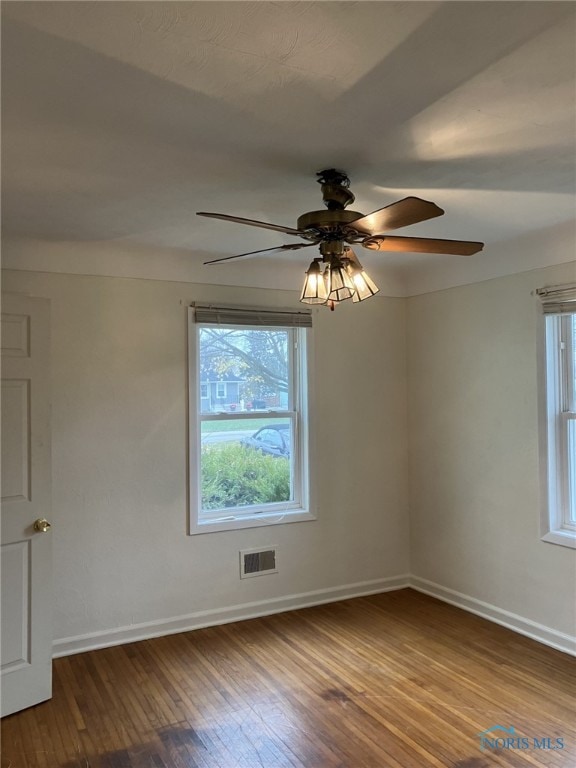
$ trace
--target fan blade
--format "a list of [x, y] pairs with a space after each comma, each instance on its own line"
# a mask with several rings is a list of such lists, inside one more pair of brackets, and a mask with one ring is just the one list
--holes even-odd
[[302, 230], [292, 228], [244, 218], [224, 214], [204, 212], [197, 212], [196, 215], [228, 221], [235, 223], [239, 223], [277, 231], [282, 233], [304, 237], [307, 233]]
[[258, 250], [256, 251], [215, 259], [204, 262], [204, 265], [212, 264], [231, 260], [244, 258], [253, 256], [258, 254], [285, 251], [299, 250], [299, 249], [308, 247], [318, 244], [315, 242], [309, 242], [311, 243], [293, 244], [284, 245], [272, 248]]
[[445, 214], [443, 210], [433, 203], [416, 197], [407, 197], [352, 222], [350, 226], [362, 233], [374, 235], [379, 234], [388, 230], [400, 228]]
[[482, 250], [484, 245], [480, 242], [424, 238], [391, 236], [367, 238], [365, 247], [372, 250], [400, 252], [428, 253], [435, 254], [466, 255], [472, 255]]
[[355, 265], [359, 267], [361, 266], [358, 258], [352, 248], [346, 245], [344, 249], [344, 256]]

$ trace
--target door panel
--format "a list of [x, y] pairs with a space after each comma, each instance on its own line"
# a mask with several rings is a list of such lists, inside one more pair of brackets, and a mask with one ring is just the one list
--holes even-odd
[[49, 301], [7, 293], [2, 298], [2, 366], [1, 407], [2, 411], [1, 470], [2, 489], [1, 558], [1, 711], [2, 717], [51, 697], [52, 615], [51, 567], [52, 563], [52, 534], [35, 530], [34, 521], [50, 517], [51, 478], [50, 463], [49, 336]]
[[6, 620], [2, 621], [1, 633], [2, 651], [2, 669], [6, 671], [20, 668], [30, 663], [29, 643], [30, 615], [31, 600], [29, 579], [30, 565], [30, 541], [21, 541], [16, 543], [2, 545], [1, 556], [2, 600], [3, 614]]
[[30, 432], [30, 381], [14, 379], [10, 380], [3, 378], [1, 385], [2, 415], [2, 502], [15, 501], [30, 501], [30, 444], [29, 440]]

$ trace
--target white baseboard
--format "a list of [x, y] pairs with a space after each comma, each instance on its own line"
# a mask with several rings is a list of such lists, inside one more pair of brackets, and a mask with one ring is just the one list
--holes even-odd
[[334, 602], [346, 599], [391, 591], [409, 587], [410, 578], [407, 574], [394, 577], [362, 582], [303, 593], [216, 609], [205, 610], [177, 617], [127, 626], [56, 640], [53, 645], [53, 657], [55, 658], [151, 638], [184, 632], [196, 629], [265, 616], [286, 611]]
[[409, 579], [409, 585], [416, 590], [508, 628], [518, 633], [561, 651], [576, 656], [576, 637], [555, 630], [493, 605], [440, 585], [412, 575]]
[[467, 595], [415, 576], [403, 575], [394, 577], [362, 582], [233, 606], [196, 612], [183, 616], [127, 626], [56, 640], [53, 646], [53, 657], [55, 658], [146, 639], [275, 614], [286, 611], [334, 602], [346, 599], [391, 591], [409, 587], [498, 624], [558, 650], [576, 656], [576, 637], [555, 630]]

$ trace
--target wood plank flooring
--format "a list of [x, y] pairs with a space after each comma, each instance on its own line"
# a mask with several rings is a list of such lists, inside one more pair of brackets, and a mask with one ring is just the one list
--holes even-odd
[[[472, 615], [411, 590], [403, 590], [61, 658], [54, 662], [54, 699], [2, 720], [2, 768], [456, 768], [527, 767], [574, 768], [576, 764], [576, 660]], [[515, 729], [513, 734], [493, 730], [486, 738], [514, 739], [481, 746], [478, 734], [496, 725]]]

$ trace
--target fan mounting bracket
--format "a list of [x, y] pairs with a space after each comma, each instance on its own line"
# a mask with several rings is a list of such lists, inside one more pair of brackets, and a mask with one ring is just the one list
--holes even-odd
[[318, 177], [317, 180], [321, 185], [324, 202], [329, 211], [335, 211], [342, 210], [355, 201], [355, 197], [349, 189], [350, 180], [345, 172], [335, 169], [327, 169], [316, 173]]
[[317, 180], [321, 185], [328, 184], [336, 184], [348, 188], [350, 184], [350, 180], [346, 173], [346, 172], [333, 168], [331, 169], [326, 169], [316, 173], [318, 178]]

